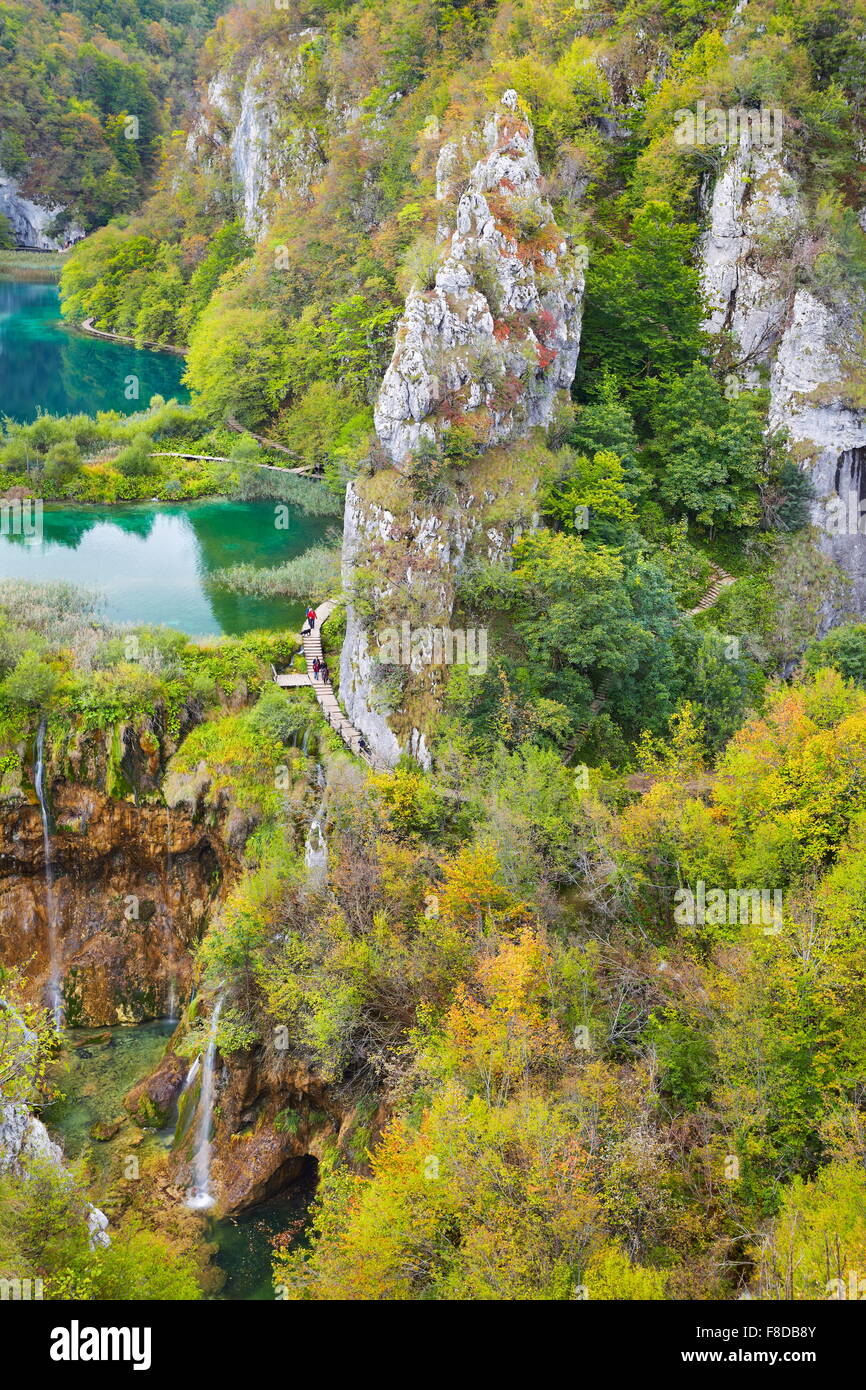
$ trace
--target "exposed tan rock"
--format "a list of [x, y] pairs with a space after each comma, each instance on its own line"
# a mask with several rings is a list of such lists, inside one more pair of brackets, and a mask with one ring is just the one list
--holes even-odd
[[[205, 927], [208, 913], [223, 878], [233, 868], [219, 836], [179, 811], [115, 800], [90, 788], [60, 784], [51, 796], [56, 829], [51, 838], [54, 910], [60, 945], [67, 1022], [104, 1026], [165, 1015], [173, 976], [178, 999], [189, 992], [192, 981], [192, 952]], [[0, 959], [6, 965], [25, 965], [35, 999], [41, 996], [48, 978], [48, 908], [42, 828], [38, 806], [20, 802], [6, 807], [0, 819]]]

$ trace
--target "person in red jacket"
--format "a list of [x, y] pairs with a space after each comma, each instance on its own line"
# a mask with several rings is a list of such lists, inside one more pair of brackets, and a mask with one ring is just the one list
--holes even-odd
[[316, 620], [316, 611], [311, 607], [307, 610], [308, 631], [311, 632], [314, 628]]
[[321, 660], [317, 657], [315, 657], [312, 664], [315, 679], [318, 680], [320, 671], [323, 664]]

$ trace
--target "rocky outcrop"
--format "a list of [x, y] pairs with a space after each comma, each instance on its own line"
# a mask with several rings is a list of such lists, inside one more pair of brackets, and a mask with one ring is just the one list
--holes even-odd
[[[819, 528], [823, 548], [852, 580], [850, 605], [861, 617], [866, 615], [866, 524], [859, 520], [861, 501], [866, 511], [866, 414], [857, 404], [852, 378], [862, 354], [862, 306], [855, 291], [822, 296], [799, 283], [795, 271], [808, 230], [805, 208], [796, 179], [781, 150], [756, 146], [744, 135], [717, 180], [708, 207], [708, 228], [701, 242], [703, 283], [710, 312], [705, 326], [711, 333], [729, 332], [734, 350], [736, 375], [747, 385], [768, 380], [770, 391], [769, 428], [786, 430], [794, 459], [808, 472], [815, 492], [812, 520]], [[828, 613], [828, 621], [845, 615]]]
[[771, 239], [778, 244], [792, 243], [804, 228], [804, 215], [796, 183], [786, 169], [779, 150], [755, 146], [745, 135], [730, 155], [713, 188], [709, 209], [709, 224], [700, 244], [703, 289], [710, 312], [704, 326], [710, 333], [729, 332], [736, 344], [739, 369], [753, 375], [756, 368], [767, 360], [781, 338], [789, 306], [790, 291], [766, 247]]
[[[269, 1044], [217, 1058], [210, 1181], [217, 1212], [227, 1213], [251, 1207], [279, 1193], [310, 1174], [310, 1169], [329, 1152], [340, 1153], [356, 1170], [365, 1168], [368, 1150], [385, 1121], [385, 1111], [374, 1107], [371, 1114], [346, 1094], [337, 1095], [302, 1060]], [[172, 1161], [173, 1181], [182, 1192], [191, 1186], [198, 1097], [193, 1063], [192, 1080], [181, 1101]], [[168, 1076], [165, 1063], [146, 1085]]]
[[[18, 1031], [18, 1038], [11, 1042], [7, 1032], [7, 1063], [10, 1056], [17, 1058], [18, 1080], [25, 1082], [18, 1091], [12, 1090], [13, 1098], [0, 1098], [0, 1174], [7, 1173], [25, 1178], [33, 1169], [47, 1165], [57, 1170], [72, 1188], [74, 1180], [65, 1168], [65, 1159], [62, 1148], [51, 1139], [44, 1124], [31, 1110], [23, 1096], [29, 1095], [31, 1083], [27, 1081], [38, 1069], [39, 1042], [36, 1035], [5, 1000], [0, 1000], [0, 1011], [5, 1026]], [[84, 1209], [90, 1250], [110, 1245], [108, 1216], [88, 1203]]]
[[[405, 751], [426, 766], [430, 760], [429, 736], [447, 676], [447, 665], [433, 659], [433, 634], [450, 628], [459, 572], [472, 558], [497, 559], [507, 554], [516, 535], [533, 521], [535, 476], [529, 464], [508, 447], [551, 420], [558, 393], [571, 387], [579, 350], [583, 285], [582, 250], [569, 245], [543, 196], [532, 128], [514, 91], [507, 91], [479, 137], [444, 145], [437, 164], [441, 257], [431, 284], [411, 289], [374, 412], [383, 470], [348, 487], [344, 520], [343, 579], [348, 598], [347, 631], [342, 650], [340, 694], [352, 723], [363, 732], [376, 757], [392, 766]], [[449, 469], [440, 463], [448, 432], [458, 426], [474, 441], [477, 456]], [[382, 661], [380, 632], [402, 630], [407, 623], [413, 634], [407, 660]], [[439, 467], [443, 485], [425, 492], [426, 473]]]
[[[406, 508], [390, 510], [372, 497], [363, 481], [348, 486], [344, 518], [343, 549], [343, 582], [348, 595], [346, 632], [341, 653], [340, 695], [350, 722], [364, 734], [377, 759], [392, 767], [405, 751], [426, 768], [431, 764], [428, 728], [439, 706], [447, 675], [447, 665], [432, 662], [431, 641], [424, 635], [448, 627], [453, 614], [458, 573], [470, 557], [486, 561], [504, 560], [520, 533], [531, 524], [534, 505], [531, 486], [522, 489], [520, 479], [504, 477], [494, 484], [481, 479], [458, 483], [452, 501], [435, 509], [419, 506], [405, 488], [399, 495]], [[381, 659], [382, 635], [402, 629], [408, 623], [411, 636], [407, 661], [401, 667]], [[350, 597], [361, 576], [377, 576], [364, 595], [364, 613]], [[485, 517], [495, 504], [502, 510], [511, 502], [514, 516], [487, 525]], [[505, 469], [507, 461], [501, 454], [496, 460]]]
[[221, 878], [232, 869], [219, 836], [181, 812], [115, 800], [91, 788], [59, 785], [51, 796], [54, 825], [50, 843], [52, 885], [46, 883], [45, 849], [39, 807], [25, 803], [7, 804], [0, 820], [0, 959], [6, 965], [25, 965], [34, 998], [40, 998], [49, 978], [49, 910], [57, 926], [66, 1020], [69, 1024], [105, 1025], [165, 1016], [172, 991], [179, 1001], [189, 992], [192, 980], [192, 952], [202, 933]]
[[293, 43], [276, 70], [255, 57], [240, 74], [230, 69], [218, 71], [208, 85], [202, 111], [187, 139], [187, 153], [193, 161], [225, 168], [246, 233], [258, 241], [266, 234], [278, 202], [290, 199], [303, 203], [309, 201], [312, 186], [324, 168], [324, 159], [315, 125], [306, 121], [300, 107], [306, 86], [307, 63], [317, 30], [306, 29], [293, 35]]
[[[43, 1122], [35, 1116], [24, 1102], [0, 1102], [0, 1173], [10, 1172], [17, 1176], [26, 1176], [33, 1165], [48, 1164], [62, 1172], [72, 1187], [74, 1179], [65, 1170], [65, 1157], [60, 1146], [52, 1141]], [[111, 1243], [108, 1218], [103, 1211], [88, 1203], [85, 1210], [89, 1250], [108, 1247]]]
[[531, 125], [520, 112], [517, 94], [510, 90], [484, 127], [484, 153], [470, 169], [464, 192], [463, 168], [469, 143], [444, 145], [437, 164], [437, 197], [443, 205], [443, 229], [447, 237], [447, 212], [456, 202], [454, 230], [431, 289], [412, 288], [398, 329], [393, 357], [384, 378], [374, 412], [377, 437], [390, 460], [399, 466], [424, 439], [433, 441], [456, 420], [469, 420], [484, 445], [510, 440], [534, 426], [549, 423], [557, 390], [571, 387], [579, 351], [583, 281], [581, 262], [555, 224], [551, 208], [541, 195], [539, 168]]
[[22, 248], [34, 250], [59, 250], [84, 236], [84, 230], [76, 222], [69, 223], [62, 232], [54, 231], [53, 224], [66, 211], [62, 205], [43, 206], [31, 200], [23, 194], [16, 180], [7, 175], [0, 168], [0, 214], [8, 219], [17, 245]]
[[45, 1125], [33, 1114], [25, 1103], [9, 1101], [0, 1105], [0, 1172], [7, 1171], [20, 1172], [25, 1170], [36, 1160], [46, 1160], [59, 1166], [63, 1160], [62, 1149], [51, 1140]]

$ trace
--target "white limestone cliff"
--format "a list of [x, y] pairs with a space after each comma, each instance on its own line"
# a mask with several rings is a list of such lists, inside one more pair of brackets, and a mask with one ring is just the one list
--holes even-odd
[[[403, 684], [396, 710], [383, 701], [377, 632], [382, 623], [445, 628], [451, 621], [458, 573], [469, 557], [502, 558], [528, 520], [534, 504], [510, 477], [485, 478], [484, 454], [454, 477], [449, 501], [423, 503], [404, 480], [423, 440], [434, 447], [456, 423], [468, 427], [483, 450], [511, 445], [551, 419], [558, 392], [570, 389], [578, 359], [584, 279], [581, 249], [569, 246], [542, 194], [533, 131], [514, 91], [507, 91], [477, 138], [445, 145], [438, 158], [437, 177], [442, 255], [432, 286], [410, 290], [374, 412], [377, 436], [401, 505], [387, 505], [363, 477], [347, 490], [343, 546], [343, 582], [349, 596], [346, 637], [342, 647], [340, 695], [350, 719], [364, 734], [376, 758], [391, 766], [406, 752], [427, 767], [430, 759], [429, 736], [447, 674], [418, 649], [399, 678]], [[377, 577], [363, 605], [354, 596], [359, 577], [372, 569]], [[487, 513], [512, 492], [512, 516], [491, 523]]]
[[866, 616], [866, 536], [855, 527], [827, 524], [840, 504], [846, 518], [866, 496], [866, 414], [853, 400], [852, 368], [862, 356], [861, 322], [864, 306], [855, 303], [855, 293], [822, 297], [798, 283], [792, 267], [799, 242], [808, 235], [805, 208], [794, 173], [786, 167], [783, 150], [752, 145], [745, 136], [731, 153], [715, 185], [708, 207], [708, 226], [701, 243], [702, 277], [709, 310], [706, 329], [731, 334], [737, 358], [736, 374], [748, 385], [762, 372], [770, 388], [769, 429], [786, 429], [794, 457], [810, 477], [816, 496], [812, 511], [812, 522], [820, 528], [822, 547], [851, 579], [850, 605], [860, 617]]
[[25, 249], [50, 251], [58, 250], [84, 237], [84, 230], [76, 223], [70, 223], [60, 235], [48, 232], [57, 217], [65, 211], [62, 205], [42, 206], [23, 195], [16, 180], [0, 170], [0, 214], [9, 221], [17, 245]]
[[[510, 439], [534, 426], [549, 423], [556, 391], [571, 386], [579, 352], [583, 282], [582, 264], [556, 226], [550, 206], [542, 196], [532, 127], [519, 112], [517, 94], [509, 90], [483, 130], [484, 152], [471, 169], [466, 190], [456, 200], [454, 232], [431, 289], [412, 288], [397, 332], [394, 354], [384, 377], [374, 414], [377, 436], [393, 463], [403, 463], [423, 438], [434, 439], [449, 423], [442, 410], [483, 413], [486, 444]], [[437, 196], [447, 210], [459, 187], [460, 147], [450, 143], [441, 150], [437, 167]], [[520, 221], [533, 227], [530, 236], [522, 237]]]
[[275, 81], [272, 63], [267, 67], [261, 58], [255, 58], [239, 73], [228, 69], [218, 71], [208, 85], [201, 112], [187, 138], [187, 155], [191, 161], [211, 167], [222, 167], [229, 178], [241, 220], [248, 235], [257, 240], [264, 238], [279, 202], [290, 198], [308, 202], [312, 185], [324, 167], [324, 157], [314, 130], [307, 126], [294, 109], [304, 92], [306, 47], [317, 31], [307, 28], [292, 36], [294, 45], [279, 67]]

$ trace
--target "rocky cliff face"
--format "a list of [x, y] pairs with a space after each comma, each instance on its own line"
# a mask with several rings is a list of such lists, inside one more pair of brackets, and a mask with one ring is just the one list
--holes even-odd
[[208, 85], [202, 111], [187, 140], [187, 153], [193, 161], [224, 170], [229, 179], [241, 219], [248, 235], [257, 240], [265, 236], [278, 201], [290, 199], [303, 203], [309, 200], [311, 186], [324, 167], [324, 156], [314, 124], [305, 119], [301, 106], [306, 87], [308, 62], [317, 30], [305, 29], [292, 36], [291, 46], [276, 68], [255, 57], [239, 72], [229, 69], [219, 70]]
[[[216, 1056], [210, 1185], [218, 1212], [226, 1213], [245, 1209], [284, 1191], [288, 1185], [316, 1175], [316, 1164], [330, 1152], [341, 1152], [353, 1169], [364, 1169], [367, 1150], [387, 1119], [384, 1109], [364, 1107], [343, 1092], [338, 1094], [301, 1060], [267, 1042], [252, 1049]], [[188, 1192], [193, 1183], [193, 1158], [198, 1128], [200, 1096], [200, 1063], [183, 1063], [172, 1050], [181, 1033], [176, 1034], [160, 1066], [126, 1096], [126, 1107], [141, 1124], [164, 1125], [177, 1107], [177, 1122], [170, 1166], [171, 1184], [177, 1194]]]
[[65, 210], [61, 205], [43, 206], [26, 197], [21, 191], [17, 182], [0, 170], [0, 214], [8, 219], [16, 242], [20, 247], [35, 250], [58, 250], [84, 236], [84, 230], [77, 224], [72, 222], [62, 235], [51, 235], [48, 230], [54, 221]]
[[[437, 164], [441, 257], [431, 286], [411, 289], [375, 409], [376, 433], [388, 467], [348, 488], [344, 523], [343, 578], [350, 600], [341, 663], [341, 695], [348, 713], [380, 760], [393, 765], [404, 750], [426, 765], [429, 761], [428, 732], [440, 699], [447, 669], [431, 660], [430, 630], [446, 628], [451, 621], [458, 570], [472, 557], [497, 558], [507, 553], [516, 533], [532, 522], [534, 478], [507, 447], [550, 421], [558, 392], [570, 388], [578, 358], [583, 286], [582, 255], [560, 231], [542, 194], [533, 132], [514, 92], [508, 91], [478, 138], [445, 145]], [[434, 506], [405, 481], [422, 448], [434, 456], [455, 425], [469, 431], [482, 451], [478, 459], [453, 471]], [[377, 632], [406, 624], [416, 633], [409, 660], [386, 671], [378, 656]]]
[[517, 94], [509, 90], [483, 129], [484, 153], [464, 176], [469, 144], [445, 144], [437, 165], [437, 197], [443, 206], [442, 234], [447, 238], [450, 216], [456, 225], [431, 289], [411, 289], [374, 413], [378, 439], [392, 462], [401, 465], [424, 438], [432, 441], [457, 417], [471, 420], [485, 445], [512, 439], [534, 426], [549, 423], [556, 390], [571, 387], [580, 343], [582, 271], [539, 188], [540, 174], [531, 125], [519, 112]]
[[708, 227], [701, 244], [704, 289], [711, 310], [706, 326], [711, 333], [730, 332], [737, 360], [735, 372], [747, 385], [768, 376], [771, 398], [768, 425], [787, 430], [794, 458], [809, 474], [816, 494], [812, 521], [821, 528], [823, 548], [852, 580], [851, 604], [861, 617], [866, 615], [866, 529], [848, 524], [866, 498], [866, 413], [858, 407], [852, 378], [858, 358], [862, 358], [862, 306], [852, 294], [819, 297], [814, 290], [798, 285], [794, 271], [798, 251], [808, 236], [806, 213], [795, 175], [780, 149], [756, 147], [744, 136], [715, 184], [708, 207]]
[[[355, 1107], [335, 1097], [301, 1062], [266, 1048], [254, 1053], [234, 1054], [224, 1062], [217, 1090], [219, 1112], [215, 1125], [212, 1182], [218, 1209], [230, 1212], [254, 1205], [284, 1190], [332, 1148], [346, 1151], [357, 1116]], [[359, 1158], [365, 1158], [362, 1144]]]
[[0, 819], [0, 959], [5, 965], [25, 964], [35, 999], [42, 997], [49, 975], [49, 911], [57, 926], [66, 1019], [70, 1025], [130, 1022], [166, 1015], [172, 992], [179, 1001], [189, 992], [192, 981], [192, 952], [204, 928], [211, 903], [229, 866], [219, 838], [183, 813], [114, 800], [90, 788], [59, 785], [52, 799], [55, 830], [51, 837], [52, 883], [50, 895], [45, 872], [45, 852], [39, 807], [25, 803], [7, 807]]

